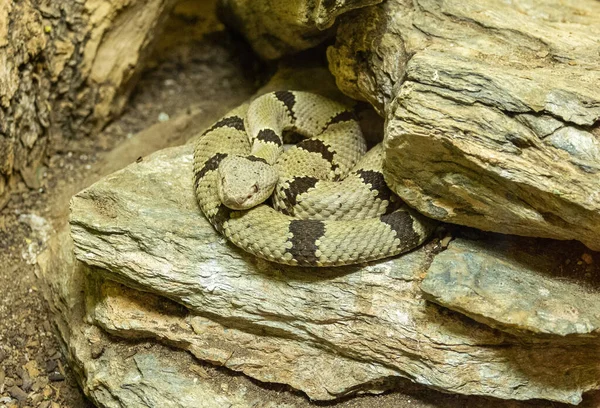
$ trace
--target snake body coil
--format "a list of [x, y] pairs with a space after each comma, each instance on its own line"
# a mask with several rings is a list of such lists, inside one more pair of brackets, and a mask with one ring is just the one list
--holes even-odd
[[[365, 155], [365, 143], [354, 115], [346, 106], [312, 93], [289, 91], [280, 91], [264, 95], [235, 109], [217, 122], [197, 140], [194, 151], [194, 188], [201, 210], [214, 227], [234, 244], [248, 252], [273, 262], [302, 266], [338, 266], [366, 262], [396, 255], [420, 245], [431, 232], [431, 223], [414, 211], [402, 205], [386, 186], [382, 176], [383, 148], [379, 144]], [[262, 168], [275, 168], [278, 180], [273, 197], [273, 208], [265, 204], [242, 210], [229, 208], [241, 208], [256, 195], [264, 194], [262, 178]], [[283, 135], [284, 130], [292, 130], [308, 138], [283, 154]], [[233, 197], [226, 191], [232, 184]]]

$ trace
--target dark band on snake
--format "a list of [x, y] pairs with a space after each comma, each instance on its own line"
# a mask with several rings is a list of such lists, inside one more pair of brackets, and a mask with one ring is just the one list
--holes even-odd
[[243, 119], [237, 116], [229, 116], [231, 117], [226, 117], [218, 121], [214, 125], [204, 132], [204, 135], [218, 128], [224, 127], [228, 127], [236, 129], [240, 131], [245, 131], [245, 127]]
[[297, 147], [309, 152], [317, 153], [321, 155], [323, 159], [327, 160], [328, 162], [332, 163], [332, 169], [335, 169], [337, 167], [334, 162], [334, 152], [331, 151], [328, 146], [324, 144], [321, 140], [315, 139], [306, 139], [297, 145]]
[[324, 128], [325, 129], [334, 124], [348, 121], [352, 120], [356, 120], [356, 116], [353, 112], [348, 110], [344, 110], [333, 117], [327, 122]]
[[383, 215], [379, 217], [380, 221], [390, 226], [390, 228], [396, 233], [396, 238], [403, 242], [416, 246], [419, 242], [419, 238], [413, 233], [413, 219], [408, 212], [394, 212], [394, 213]]
[[194, 179], [195, 185], [196, 187], [199, 181], [207, 172], [218, 169], [219, 165], [224, 158], [228, 156], [226, 153], [217, 153], [206, 161], [200, 171], [195, 174], [195, 181]]
[[287, 241], [292, 243], [292, 246], [289, 251], [300, 266], [314, 265], [314, 260], [317, 259], [316, 252], [318, 248], [316, 241], [324, 235], [325, 231], [325, 226], [323, 222], [316, 220], [291, 220], [289, 227], [289, 231], [294, 235]]
[[306, 176], [304, 177], [296, 177], [290, 182], [288, 187], [284, 191], [288, 201], [292, 205], [296, 205], [298, 195], [302, 194], [308, 191], [309, 189], [314, 187], [319, 180], [314, 177]]
[[276, 93], [275, 91], [275, 96], [279, 101], [283, 102], [287, 109], [291, 117], [295, 120], [296, 118], [294, 111], [294, 108], [296, 101], [295, 95], [292, 92], [288, 91], [277, 91]]
[[256, 138], [256, 139], [264, 142], [273, 143], [277, 145], [282, 147], [283, 143], [280, 137], [271, 129], [266, 128], [268, 129], [261, 129], [258, 134]]
[[385, 182], [383, 174], [381, 172], [370, 170], [359, 170], [354, 172], [362, 179], [364, 183], [370, 185], [370, 191], [377, 191], [375, 198], [390, 201], [392, 193], [391, 191]]

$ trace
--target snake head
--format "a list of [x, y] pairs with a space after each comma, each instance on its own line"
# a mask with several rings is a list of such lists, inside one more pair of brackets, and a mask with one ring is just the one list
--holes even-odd
[[235, 210], [243, 210], [251, 208], [260, 204], [270, 197], [278, 180], [278, 173], [273, 167], [263, 161], [252, 160], [246, 157], [240, 156], [229, 156], [221, 161], [218, 170], [218, 178], [217, 187], [219, 198], [224, 205]]

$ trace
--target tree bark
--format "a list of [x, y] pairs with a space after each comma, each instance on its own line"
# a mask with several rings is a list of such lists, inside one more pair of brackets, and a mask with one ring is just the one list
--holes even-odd
[[86, 137], [103, 126], [122, 109], [142, 67], [141, 63], [148, 53], [175, 0], [76, 0], [65, 2], [54, 2], [50, 0], [25, 0], [17, 2], [0, 0], [0, 209], [6, 204], [11, 187], [24, 175], [36, 169], [49, 150], [62, 150], [69, 139]]

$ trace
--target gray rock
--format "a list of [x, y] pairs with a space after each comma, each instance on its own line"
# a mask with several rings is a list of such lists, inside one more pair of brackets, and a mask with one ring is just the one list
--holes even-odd
[[[263, 380], [269, 374], [270, 381], [283, 382], [316, 396], [326, 394], [313, 391], [324, 384], [343, 395], [350, 391], [348, 381], [355, 382], [352, 391], [371, 390], [374, 377], [383, 373], [382, 380], [407, 377], [416, 382], [450, 392], [518, 399], [540, 398], [575, 403], [580, 401], [582, 392], [598, 387], [597, 350], [585, 346], [545, 343], [533, 347], [522, 339], [494, 330], [424, 301], [419, 288], [422, 272], [429, 268], [429, 250], [422, 248], [404, 256], [369, 265], [340, 269], [308, 269], [283, 267], [255, 259], [234, 247], [216, 233], [199, 212], [191, 188], [191, 148], [187, 146], [162, 151], [105, 178], [72, 198], [71, 226], [77, 258], [89, 266], [94, 274], [174, 300], [195, 315], [216, 323], [213, 334], [228, 329], [239, 331], [239, 336], [260, 335], [265, 346], [268, 342], [299, 356], [309, 352], [324, 379], [313, 385], [284, 361], [274, 364], [271, 360], [259, 361], [260, 354], [242, 347], [231, 368]], [[341, 372], [352, 373], [362, 365], [370, 365], [366, 385], [356, 378], [326, 378]], [[222, 338], [225, 345], [212, 355], [231, 354], [227, 342], [236, 336]], [[204, 335], [198, 324], [189, 342], [198, 344]], [[338, 371], [333, 371], [326, 361], [339, 360]], [[159, 338], [163, 326], [157, 325], [152, 336]], [[110, 319], [95, 315], [109, 329]]]
[[[563, 337], [570, 342], [591, 342], [598, 350], [600, 333], [600, 298], [599, 269], [600, 253], [593, 256], [580, 245], [546, 240], [518, 239], [496, 236], [481, 241], [460, 239], [451, 242], [448, 249], [435, 257], [421, 286], [428, 299], [451, 309], [459, 311], [480, 322], [519, 335], [553, 335], [556, 341]], [[589, 263], [578, 259], [581, 254]]]
[[600, 95], [597, 90], [600, 77], [597, 39], [600, 35], [600, 3], [592, 0], [573, 2], [528, 0], [518, 6], [501, 0], [473, 1], [392, 0], [341, 17], [335, 46], [328, 50], [330, 66], [341, 89], [350, 96], [369, 101], [386, 119], [386, 181], [409, 204], [432, 218], [485, 230], [527, 236], [579, 240], [594, 250], [600, 250], [600, 140]]

